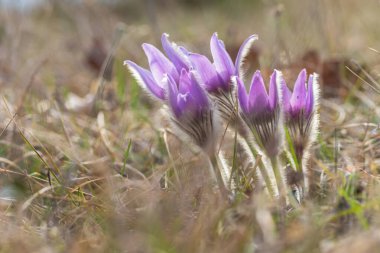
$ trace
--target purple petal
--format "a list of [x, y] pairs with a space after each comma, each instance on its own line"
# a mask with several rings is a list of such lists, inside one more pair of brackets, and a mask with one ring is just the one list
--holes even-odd
[[211, 39], [210, 43], [210, 47], [214, 62], [214, 63], [216, 70], [225, 83], [229, 83], [232, 76], [235, 72], [235, 68], [231, 59], [231, 58], [226, 50], [224, 45], [222, 41], [218, 39], [217, 34], [218, 33], [214, 33]]
[[171, 43], [168, 39], [169, 35], [164, 33], [161, 38], [162, 45], [164, 50], [168, 57], [173, 63], [179, 72], [184, 68], [189, 70], [189, 63], [186, 58], [186, 56], [179, 48], [175, 43]]
[[290, 102], [292, 109], [292, 114], [294, 115], [300, 113], [300, 111], [304, 108], [306, 99], [306, 89], [305, 85], [306, 81], [306, 71], [307, 70], [303, 69], [298, 76], [297, 80], [296, 80], [291, 99], [290, 98]]
[[178, 94], [178, 90], [177, 85], [172, 78], [169, 77], [171, 76], [166, 76], [166, 78], [164, 78], [163, 83], [165, 83], [168, 88], [168, 97], [169, 105], [172, 110], [174, 114], [177, 118], [181, 116], [182, 111], [180, 107], [178, 105], [178, 99], [177, 101]]
[[184, 93], [190, 92], [191, 82], [190, 76], [188, 71], [184, 69], [182, 69], [180, 74], [179, 83], [178, 87], [179, 93], [186, 94]]
[[185, 47], [181, 46], [179, 46], [179, 48], [184, 55], [186, 56], [190, 54], [190, 53]]
[[249, 111], [254, 114], [257, 115], [268, 109], [268, 105], [269, 101], [267, 93], [263, 79], [259, 70], [257, 70], [253, 76], [250, 89], [248, 107]]
[[285, 81], [282, 77], [281, 79], [281, 83], [282, 99], [283, 108], [284, 112], [288, 114], [291, 113], [291, 109], [290, 100], [292, 96], [292, 93], [287, 86]]
[[190, 71], [191, 79], [191, 84], [190, 93], [197, 105], [199, 109], [199, 110], [203, 110], [209, 107], [209, 101], [207, 95], [200, 85], [195, 75], [195, 71]]
[[235, 62], [235, 74], [239, 76], [240, 77], [242, 77], [244, 73], [243, 72], [242, 66], [244, 59], [247, 55], [254, 41], [258, 40], [258, 36], [254, 34], [254, 35], [249, 36], [242, 44], [237, 55]]
[[249, 114], [248, 107], [248, 97], [246, 89], [243, 83], [239, 77], [235, 76], [233, 77], [233, 81], [235, 81], [238, 89], [238, 98], [240, 107], [244, 114]]
[[177, 97], [177, 102], [178, 108], [180, 112], [179, 115], [176, 115], [177, 117], [178, 118], [182, 116], [185, 113], [189, 115], [192, 115], [194, 112], [195, 111], [194, 106], [195, 104], [192, 97], [191, 98], [190, 93], [186, 92], [188, 93], [179, 93]]
[[135, 78], [140, 86], [141, 86], [149, 91], [156, 97], [162, 100], [166, 99], [165, 98], [165, 90], [160, 86], [157, 83], [153, 77], [152, 73], [145, 69], [139, 66], [133, 62], [131, 61], [125, 61], [124, 64], [128, 64], [127, 65], [132, 74]]
[[199, 84], [194, 75], [194, 71], [187, 72], [184, 68], [181, 72], [179, 84], [179, 94], [177, 98], [177, 103], [180, 111], [181, 111], [180, 115], [183, 115], [185, 113], [189, 115], [198, 115], [198, 113], [205, 109], [209, 107], [208, 98], [206, 94]]
[[214, 66], [212, 64], [208, 59], [208, 58], [202, 55], [193, 53], [189, 55], [190, 60], [193, 66], [199, 75], [205, 87], [208, 91], [216, 91], [218, 88], [222, 83], [219, 79], [219, 78]]
[[179, 76], [178, 72], [173, 63], [168, 60], [163, 54], [162, 52], [152, 45], [144, 43], [142, 46], [145, 53], [148, 59], [149, 63], [150, 69], [156, 81], [156, 82], [160, 83], [163, 79], [165, 72], [174, 78], [174, 80], [178, 81]]
[[308, 83], [308, 87], [307, 96], [305, 104], [305, 117], [308, 118], [309, 118], [314, 109], [314, 95], [313, 84], [315, 76], [316, 75], [310, 75], [309, 78]]
[[281, 75], [276, 69], [272, 74], [270, 78], [269, 95], [269, 106], [271, 110], [274, 110], [277, 106], [279, 102], [278, 89], [277, 78], [281, 78]]

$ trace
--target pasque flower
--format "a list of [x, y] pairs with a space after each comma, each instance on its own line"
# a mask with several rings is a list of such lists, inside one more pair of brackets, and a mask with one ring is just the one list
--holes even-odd
[[[236, 86], [232, 80], [235, 75], [240, 76], [242, 75], [242, 63], [250, 48], [254, 41], [258, 39], [257, 35], [251, 35], [246, 39], [240, 48], [236, 61], [234, 65], [222, 41], [218, 37], [215, 32], [211, 38], [210, 44], [211, 54], [213, 58], [213, 64], [206, 56], [193, 53], [187, 53], [192, 65], [197, 71], [206, 89], [216, 103], [218, 111], [224, 120], [234, 129], [239, 133], [239, 140], [242, 144], [252, 155], [252, 157], [257, 157], [257, 153], [251, 143], [247, 141], [249, 138], [249, 134], [242, 118], [238, 111], [238, 103], [236, 99]], [[273, 190], [269, 175], [260, 159], [259, 165], [260, 173], [262, 176], [270, 194], [273, 195]]]
[[[270, 160], [278, 190], [278, 193], [283, 201], [287, 191], [282, 170], [281, 171], [278, 165], [278, 157], [280, 153], [283, 141], [282, 126], [282, 121], [281, 96], [279, 81], [281, 77], [281, 73], [276, 70], [273, 73], [270, 78], [269, 91], [268, 95], [261, 73], [257, 69], [252, 78], [249, 93], [247, 93], [245, 86], [241, 79], [236, 75], [235, 80], [237, 87], [237, 93], [240, 107], [239, 108], [241, 116], [253, 136], [253, 141], [261, 152], [263, 154]], [[266, 169], [262, 168], [261, 172], [266, 182], [267, 187], [273, 184], [271, 179], [265, 178], [267, 173]]]
[[196, 78], [196, 74], [194, 70], [188, 71], [182, 68], [178, 83], [168, 75], [164, 81], [168, 88], [168, 105], [172, 114], [172, 119], [176, 126], [190, 137], [200, 147], [208, 153], [214, 152], [216, 136], [216, 127], [215, 116], [213, 112], [211, 104], [207, 95]]
[[301, 159], [310, 145], [315, 139], [318, 126], [318, 118], [319, 118], [317, 110], [319, 105], [319, 86], [317, 80], [317, 74], [310, 75], [306, 84], [307, 74], [304, 68], [299, 74], [294, 86], [293, 93], [288, 88], [284, 80], [282, 80], [283, 107], [284, 107], [285, 122], [288, 128], [291, 139], [292, 140], [295, 153], [298, 159]]
[[315, 110], [317, 101], [316, 99], [318, 95], [316, 90], [314, 90], [318, 84], [316, 82], [316, 74], [310, 75], [306, 86], [306, 82], [307, 74], [304, 68], [299, 74], [294, 86], [293, 94], [289, 89], [284, 81], [282, 79], [283, 103], [284, 107], [284, 111], [289, 121], [292, 121], [298, 117], [302, 117], [306, 119], [310, 119], [312, 114]]
[[[227, 124], [227, 125], [238, 131], [239, 136], [239, 140], [242, 144], [253, 157], [257, 157], [257, 153], [251, 143], [247, 141], [249, 134], [245, 125], [238, 111], [238, 103], [236, 99], [236, 86], [232, 80], [237, 75], [239, 76], [242, 71], [242, 63], [250, 48], [254, 41], [258, 39], [257, 35], [251, 35], [245, 40], [240, 49], [234, 66], [229, 54], [228, 53], [222, 40], [218, 38], [217, 33], [214, 33], [210, 41], [211, 54], [213, 58], [213, 63], [204, 55], [197, 54], [186, 51], [192, 66], [197, 72], [205, 88], [216, 103], [216, 107]], [[259, 169], [269, 193], [273, 195], [272, 183], [270, 183], [270, 178], [261, 160], [259, 160]]]
[[169, 59], [158, 49], [154, 46], [150, 44], [144, 43], [142, 47], [147, 57], [149, 63], [150, 71], [140, 66], [133, 62], [128, 60], [123, 63], [126, 64], [133, 75], [138, 82], [140, 86], [147, 90], [150, 94], [159, 99], [162, 100], [166, 99], [166, 88], [163, 80], [166, 75], [171, 77], [175, 82], [179, 82], [180, 71], [183, 69], [189, 70], [190, 64], [185, 54], [175, 43], [171, 43], [168, 39], [168, 34], [163, 34], [161, 39], [163, 48]]
[[211, 108], [211, 104], [207, 95], [201, 86], [204, 84], [204, 79], [201, 79], [202, 75], [193, 68], [189, 57], [190, 53], [185, 48], [177, 46], [176, 44], [169, 41], [167, 34], [163, 34], [161, 38], [162, 46], [168, 58], [158, 49], [152, 45], [144, 43], [142, 47], [147, 57], [149, 63], [150, 71], [139, 66], [131, 61], [125, 61], [133, 75], [134, 75], [139, 84], [155, 97], [163, 101], [169, 106], [173, 120], [178, 127], [187, 134], [202, 148], [206, 148], [214, 136], [214, 117]]
[[319, 85], [317, 81], [317, 74], [311, 74], [307, 81], [307, 74], [304, 68], [299, 74], [294, 86], [293, 92], [290, 91], [284, 80], [281, 80], [284, 113], [287, 132], [289, 138], [287, 138], [288, 149], [293, 157], [297, 170], [304, 174], [304, 187], [308, 188], [307, 176], [304, 170], [311, 144], [315, 141], [319, 123], [319, 116], [318, 112], [319, 100]]
[[236, 77], [236, 81], [238, 89], [238, 98], [242, 117], [253, 134], [254, 134], [255, 140], [264, 153], [271, 158], [277, 156], [280, 150], [282, 140], [280, 124], [281, 115], [279, 94], [277, 82], [277, 77], [281, 74], [277, 71], [274, 71], [270, 78], [269, 93], [267, 93], [263, 79], [259, 70], [257, 70], [253, 76], [251, 83], [249, 94], [247, 94], [245, 87], [242, 81], [239, 77]]
[[211, 38], [210, 45], [211, 53], [214, 61], [212, 64], [206, 56], [200, 54], [192, 53], [188, 53], [189, 58], [193, 67], [197, 70], [201, 79], [204, 84], [206, 90], [211, 93], [215, 94], [222, 92], [229, 92], [231, 88], [231, 78], [235, 71], [235, 68], [230, 56], [226, 50], [223, 42], [218, 39], [217, 33], [214, 33]]
[[198, 77], [203, 86], [211, 96], [211, 98], [217, 103], [217, 108], [221, 114], [222, 117], [228, 121], [232, 122], [236, 121], [236, 110], [237, 112], [236, 101], [233, 93], [234, 87], [231, 81], [232, 76], [235, 74], [235, 67], [228, 53], [222, 40], [219, 39], [217, 33], [214, 33], [211, 38], [210, 43], [210, 49], [213, 60], [212, 63], [206, 56], [188, 51], [180, 47], [180, 51], [186, 55], [190, 63], [191, 68], [195, 70]]
[[[215, 68], [211, 67], [209, 61], [205, 61], [205, 57], [191, 53], [183, 47], [179, 47], [174, 43], [170, 42], [167, 34], [163, 34], [161, 39], [162, 45], [167, 57], [162, 52], [152, 45], [148, 44], [143, 44], [144, 51], [148, 59], [150, 70], [141, 67], [131, 61], [124, 61], [140, 85], [155, 97], [164, 102], [170, 114], [170, 120], [174, 128], [179, 130], [179, 136], [189, 137], [192, 141], [200, 147], [209, 158], [212, 171], [222, 194], [227, 199], [227, 192], [219, 168], [216, 149], [219, 138], [219, 127], [217, 113], [214, 113], [213, 107], [208, 95], [204, 89], [208, 87], [215, 87], [216, 84], [209, 80], [210, 73], [219, 81], [226, 80], [233, 70], [223, 66], [223, 57], [229, 57], [228, 54], [222, 54], [217, 50], [222, 50], [224, 47], [216, 37], [212, 41], [213, 49], [212, 50], [215, 55]], [[203, 64], [213, 72], [201, 72]], [[192, 58], [193, 62], [189, 60]]]
[[168, 75], [164, 79], [164, 83], [168, 88], [168, 105], [170, 109], [173, 125], [188, 136], [196, 144], [201, 148], [208, 157], [210, 161], [211, 174], [215, 178], [223, 197], [227, 198], [228, 193], [225, 186], [225, 182], [222, 176], [221, 172], [223, 168], [219, 166], [217, 155], [217, 145], [219, 138], [220, 129], [218, 125], [218, 119], [214, 111], [208, 95], [201, 86], [201, 82], [198, 78], [196, 71], [192, 70], [188, 71], [184, 67], [181, 71], [178, 83]]

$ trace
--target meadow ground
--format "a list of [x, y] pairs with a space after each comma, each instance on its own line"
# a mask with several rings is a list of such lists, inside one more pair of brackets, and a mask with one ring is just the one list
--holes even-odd
[[[0, 216], [0, 252], [218, 252], [315, 252], [334, 253], [380, 252], [380, 88], [378, 84], [380, 69], [379, 1], [329, 0], [307, 1], [202, 1], [146, 0], [104, 4], [88, 1], [77, 3], [50, 1], [38, 8], [19, 11], [3, 5], [0, 10]], [[210, 184], [207, 161], [191, 143], [184, 143], [173, 134], [160, 106], [142, 91], [123, 64], [123, 60], [130, 59], [144, 66], [148, 65], [140, 44], [147, 42], [160, 47], [160, 37], [163, 32], [169, 33], [172, 39], [192, 50], [209, 55], [209, 39], [217, 31], [234, 59], [240, 45], [248, 35], [255, 33], [261, 36], [248, 58], [250, 69], [260, 68], [266, 77], [274, 67], [282, 70], [286, 78], [293, 81], [301, 68], [319, 73], [322, 87], [320, 134], [312, 150], [309, 164], [312, 185], [310, 195], [300, 206], [287, 211], [285, 217], [278, 215], [277, 203], [255, 189], [254, 185], [237, 186], [236, 199], [226, 204]], [[248, 162], [243, 149], [236, 143], [233, 131], [227, 131], [221, 148], [227, 163], [242, 175], [248, 175], [254, 166]]]

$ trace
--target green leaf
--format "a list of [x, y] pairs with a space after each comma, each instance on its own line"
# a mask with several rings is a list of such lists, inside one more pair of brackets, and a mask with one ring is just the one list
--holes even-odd
[[301, 168], [295, 152], [294, 146], [289, 131], [287, 127], [285, 127], [285, 132], [286, 140], [289, 150], [290, 153], [294, 163], [297, 171], [301, 171]]
[[122, 174], [120, 175], [124, 175], [125, 173], [127, 160], [128, 160], [130, 152], [132, 141], [130, 138], [128, 145], [128, 146], [124, 153], [123, 160], [123, 167], [120, 173]]

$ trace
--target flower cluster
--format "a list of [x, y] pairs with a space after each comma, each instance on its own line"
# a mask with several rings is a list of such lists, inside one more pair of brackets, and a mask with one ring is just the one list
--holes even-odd
[[170, 42], [167, 34], [163, 34], [161, 39], [163, 48], [167, 56], [151, 44], [143, 44], [143, 48], [149, 63], [150, 71], [139, 66], [130, 60], [125, 62], [140, 85], [156, 98], [163, 101], [170, 109], [173, 121], [178, 128], [184, 132], [194, 140], [196, 144], [208, 152], [212, 152], [216, 144], [215, 138], [218, 133], [217, 117], [209, 96], [207, 92], [211, 93], [229, 89], [231, 77], [235, 69], [234, 69], [231, 58], [225, 49], [223, 43], [218, 39], [215, 33], [211, 40], [211, 50], [214, 60], [213, 65], [205, 56], [190, 52], [185, 48]]
[[[270, 77], [268, 93], [262, 74], [259, 70], [254, 73], [248, 94], [246, 89], [243, 66], [243, 61], [254, 41], [259, 38], [255, 35], [250, 36], [243, 42], [234, 64], [224, 45], [215, 32], [211, 38], [210, 49], [213, 61], [201, 54], [191, 52], [185, 48], [169, 41], [169, 35], [163, 34], [161, 39], [163, 51], [166, 55], [154, 46], [149, 44], [142, 45], [149, 64], [149, 70], [142, 67], [131, 61], [124, 61], [138, 82], [146, 91], [165, 105], [168, 110], [173, 126], [190, 139], [211, 157], [215, 155], [220, 136], [222, 119], [238, 132], [240, 139], [249, 146], [253, 156], [259, 154], [265, 157], [268, 163], [261, 163], [259, 172], [271, 194], [285, 197], [288, 193], [282, 165], [290, 161], [280, 161], [282, 157], [288, 157], [295, 170], [301, 172], [306, 177], [303, 169], [306, 165], [308, 153], [311, 145], [315, 140], [315, 136], [318, 129], [318, 104], [319, 88], [316, 74], [312, 74], [306, 83], [307, 75], [305, 70], [301, 71], [291, 93], [280, 72], [276, 69]], [[270, 187], [277, 185], [276, 192]]]

